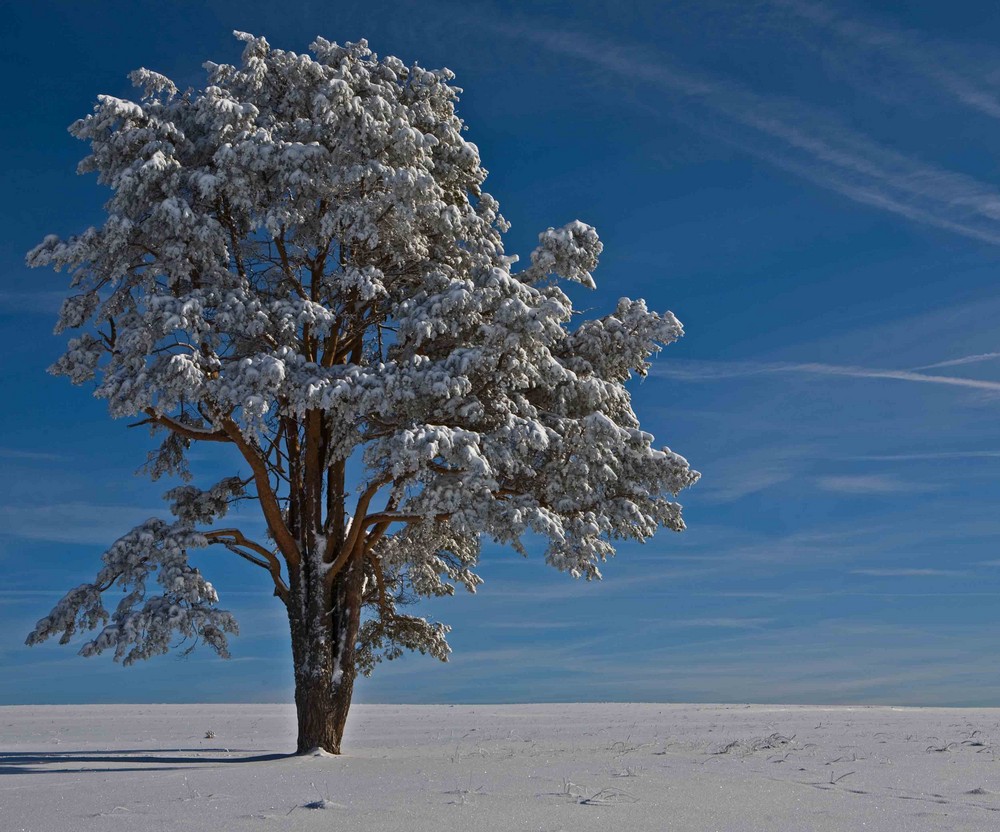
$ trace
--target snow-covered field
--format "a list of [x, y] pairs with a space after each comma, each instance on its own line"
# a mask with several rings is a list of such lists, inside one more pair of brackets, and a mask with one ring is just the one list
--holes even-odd
[[812, 830], [994, 830], [1000, 828], [1000, 710], [716, 705], [580, 704], [499, 706], [355, 706], [343, 757], [287, 757], [294, 744], [292, 708], [278, 705], [0, 707], [0, 831], [85, 832], [92, 830], [368, 830], [418, 832], [425, 830], [536, 830], [569, 832], [635, 830], [808, 832]]

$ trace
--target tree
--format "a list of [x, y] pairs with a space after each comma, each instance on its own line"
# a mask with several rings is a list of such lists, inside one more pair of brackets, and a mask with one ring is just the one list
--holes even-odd
[[[78, 384], [94, 381], [113, 417], [138, 416], [161, 441], [145, 466], [154, 479], [170, 474], [190, 481], [186, 455], [192, 444], [221, 443], [234, 449], [244, 472], [203, 489], [184, 484], [165, 493], [174, 521], [150, 519], [112, 544], [94, 581], [71, 590], [28, 636], [28, 644], [97, 629], [80, 651], [87, 656], [109, 651], [126, 664], [168, 651], [174, 638], [206, 643], [224, 657], [236, 623], [187, 554], [207, 546], [222, 546], [268, 573], [290, 623], [300, 753], [318, 747], [338, 754], [356, 676], [410, 648], [446, 660], [448, 626], [399, 611], [407, 602], [481, 584], [474, 570], [483, 536], [523, 550], [527, 533], [547, 539], [546, 560], [574, 577], [596, 578], [616, 539], [646, 540], [660, 527], [682, 530], [681, 507], [669, 498], [698, 479], [685, 460], [640, 430], [625, 384], [633, 374], [645, 375], [650, 357], [683, 333], [675, 316], [648, 311], [642, 300], [622, 299], [612, 314], [571, 327], [573, 308], [559, 280], [590, 286], [602, 246], [593, 228], [580, 222], [542, 232], [529, 266], [514, 274], [500, 236], [509, 227], [488, 193], [477, 147], [463, 138], [453, 74], [375, 56], [364, 41], [340, 45], [318, 38], [306, 55], [272, 49], [264, 39], [236, 32], [245, 45], [240, 67], [207, 63], [208, 87], [181, 93], [168, 78], [143, 68], [130, 77], [143, 91], [137, 103], [101, 95], [93, 113], [69, 128], [92, 149], [79, 167], [112, 189], [104, 224], [65, 240], [50, 235], [28, 255], [28, 264], [69, 270], [74, 291], [63, 305], [56, 330], [81, 329], [51, 371]], [[267, 538], [255, 541], [245, 529], [217, 525], [234, 502], [257, 501], [266, 524]], [[110, 614], [102, 598], [114, 586], [125, 594]]]

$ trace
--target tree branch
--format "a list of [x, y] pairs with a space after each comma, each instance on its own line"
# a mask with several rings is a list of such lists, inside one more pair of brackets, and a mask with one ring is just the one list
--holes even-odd
[[444, 513], [433, 515], [429, 518], [424, 515], [417, 515], [397, 514], [389, 512], [380, 512], [375, 514], [367, 515], [364, 520], [363, 525], [367, 525], [390, 524], [396, 522], [418, 522], [432, 519], [438, 522], [448, 520], [452, 515], [452, 513]]
[[[336, 558], [330, 566], [326, 576], [327, 585], [332, 585], [334, 579], [350, 558], [354, 554], [362, 537], [363, 530], [367, 524], [365, 514], [371, 501], [380, 489], [391, 481], [387, 476], [371, 484], [359, 498], [347, 538]], [[331, 538], [327, 546], [327, 554], [332, 555], [332, 548], [337, 542]]]
[[297, 294], [303, 299], [308, 299], [308, 296], [304, 290], [300, 281], [295, 278], [287, 251], [284, 238], [284, 230], [280, 235], [273, 238], [279, 253], [282, 270]]
[[228, 549], [242, 558], [252, 563], [265, 569], [269, 568], [267, 562], [258, 558], [251, 554], [242, 550], [234, 543], [222, 540], [218, 541], [219, 542]]
[[223, 430], [237, 446], [252, 470], [261, 506], [270, 531], [291, 568], [298, 566], [301, 557], [297, 543], [286, 525], [277, 497], [270, 483], [267, 463], [241, 433], [239, 426], [228, 416], [223, 423]]
[[[391, 525], [391, 521], [383, 521], [376, 524], [374, 528], [366, 535], [364, 543], [364, 550], [366, 554], [371, 553], [376, 545]], [[383, 510], [383, 514], [395, 512], [403, 495], [401, 490], [397, 488], [393, 490]]]
[[[150, 417], [149, 421], [165, 426], [173, 432], [192, 440], [222, 442], [228, 442], [233, 441], [225, 431], [205, 431], [185, 425], [166, 415], [159, 413], [151, 407], [144, 410]], [[144, 421], [133, 426], [148, 423]]]
[[[281, 575], [281, 565], [275, 554], [260, 544], [247, 538], [241, 530], [232, 528], [209, 531], [202, 534], [211, 542], [220, 543], [251, 562], [268, 570], [275, 585], [275, 594], [287, 605], [289, 590]], [[248, 553], [236, 550], [237, 546], [249, 549], [261, 555], [263, 559], [256, 558]]]
[[217, 201], [216, 212], [218, 217], [229, 232], [230, 236], [230, 242], [234, 259], [239, 276], [246, 281], [247, 278], [247, 272], [245, 268], [240, 250], [239, 236], [229, 209], [228, 205], [225, 201], [221, 199]]
[[369, 555], [368, 559], [373, 569], [375, 579], [380, 617], [384, 620], [390, 620], [395, 618], [395, 612], [391, 609], [389, 605], [385, 588], [385, 582], [379, 558], [376, 556]]

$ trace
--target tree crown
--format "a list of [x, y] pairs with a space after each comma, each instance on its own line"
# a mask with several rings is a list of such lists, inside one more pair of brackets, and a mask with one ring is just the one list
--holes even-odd
[[[301, 585], [312, 581], [328, 590], [355, 564], [365, 573], [360, 598], [375, 611], [358, 632], [362, 669], [404, 646], [446, 656], [445, 628], [395, 611], [407, 599], [479, 584], [474, 570], [483, 536], [520, 548], [530, 532], [547, 540], [547, 562], [575, 576], [595, 577], [617, 539], [648, 539], [659, 527], [684, 528], [675, 495], [698, 478], [685, 461], [640, 429], [625, 383], [646, 373], [652, 355], [683, 334], [677, 318], [624, 297], [611, 314], [572, 326], [574, 311], [560, 280], [591, 286], [602, 246], [594, 229], [579, 221], [543, 232], [526, 268], [516, 273], [500, 239], [507, 226], [494, 199], [482, 189], [486, 176], [476, 146], [464, 138], [452, 73], [374, 55], [365, 41], [341, 45], [317, 38], [307, 56], [271, 48], [263, 38], [236, 33], [245, 43], [241, 66], [207, 63], [208, 86], [181, 93], [169, 79], [143, 68], [131, 76], [142, 92], [137, 102], [106, 96], [70, 132], [91, 145], [81, 167], [112, 189], [104, 223], [66, 241], [50, 235], [27, 256], [29, 264], [68, 269], [75, 293], [63, 304], [57, 330], [80, 329], [52, 370], [78, 384], [93, 381], [113, 416], [140, 416], [163, 439], [148, 461], [150, 475], [189, 475], [185, 454], [197, 441], [226, 442], [240, 453], [250, 472], [204, 489], [184, 485], [167, 493], [176, 521], [149, 521], [111, 546], [96, 581], [71, 591], [28, 640], [105, 625], [84, 653], [111, 648], [129, 661], [166, 649], [169, 632], [202, 638], [222, 653], [234, 621], [215, 607], [215, 591], [187, 561], [187, 549], [219, 543], [269, 571], [277, 594], [286, 604], [304, 596]], [[207, 529], [241, 498], [259, 500], [271, 540], [257, 544], [239, 529]], [[111, 617], [101, 604], [101, 592], [117, 583], [127, 594]], [[355, 462], [365, 473], [352, 491], [344, 481]], [[145, 583], [154, 570], [164, 592], [149, 597]]]

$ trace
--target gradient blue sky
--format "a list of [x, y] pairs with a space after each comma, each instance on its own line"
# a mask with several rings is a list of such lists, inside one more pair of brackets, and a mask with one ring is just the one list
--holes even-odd
[[[689, 334], [662, 355], [649, 379], [633, 388], [643, 425], [702, 470], [704, 480], [684, 495], [689, 531], [622, 548], [600, 584], [584, 584], [493, 546], [486, 549], [480, 593], [427, 604], [427, 613], [455, 625], [449, 666], [417, 655], [385, 666], [357, 694], [365, 702], [615, 700], [1000, 705], [1000, 362], [1000, 155], [1000, 10], [994, 3], [846, 2], [688, 0], [640, 3], [239, 2], [21, 2], [6, 5], [0, 57], [9, 102], [0, 125], [0, 183], [6, 208], [0, 244], [0, 330], [4, 406], [0, 411], [0, 703], [288, 700], [292, 689], [285, 620], [261, 573], [222, 551], [197, 558], [243, 626], [228, 663], [202, 653], [163, 657], [128, 670], [57, 645], [25, 649], [22, 638], [66, 588], [91, 577], [102, 548], [137, 522], [162, 511], [158, 496], [167, 488], [132, 475], [145, 458], [147, 436], [107, 417], [103, 403], [45, 372], [63, 340], [50, 334], [65, 276], [24, 269], [23, 253], [48, 233], [70, 234], [100, 220], [104, 192], [73, 168], [86, 149], [65, 132], [100, 93], [129, 96], [128, 71], [146, 65], [184, 85], [202, 85], [201, 62], [238, 60], [233, 28], [263, 34], [277, 47], [302, 51], [316, 34], [341, 41], [367, 37], [376, 51], [454, 70], [464, 91], [460, 110], [491, 174], [488, 186], [513, 224], [507, 250], [526, 255], [540, 230], [578, 218], [598, 226], [606, 245], [596, 291], [577, 300], [597, 314], [626, 293], [677, 313]], [[229, 472], [230, 461], [204, 454], [204, 470]]]

